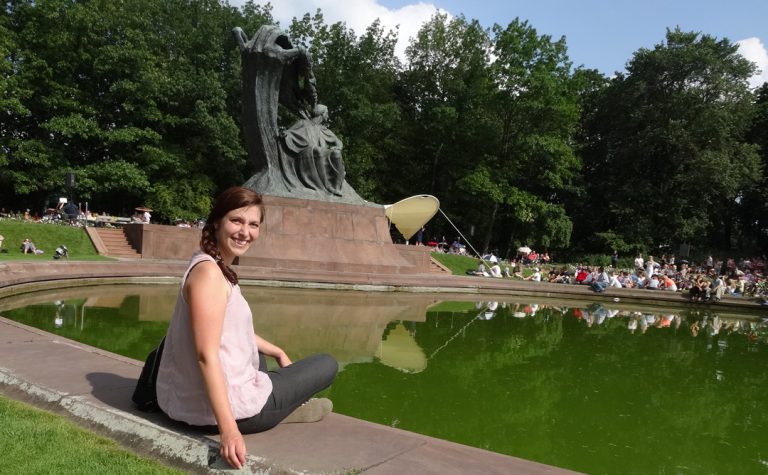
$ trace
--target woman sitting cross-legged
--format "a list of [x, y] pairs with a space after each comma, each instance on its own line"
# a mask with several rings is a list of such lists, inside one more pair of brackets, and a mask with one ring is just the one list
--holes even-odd
[[[249, 189], [234, 187], [223, 192], [217, 199], [202, 231], [200, 250], [193, 255], [182, 281], [173, 317], [168, 330], [157, 378], [158, 405], [170, 418], [220, 434], [220, 452], [224, 460], [237, 469], [245, 463], [246, 449], [243, 434], [265, 431], [282, 422], [313, 422], [321, 419], [332, 410], [331, 400], [309, 398], [332, 384], [338, 370], [337, 360], [327, 354], [315, 355], [293, 363], [281, 348], [254, 334], [251, 309], [239, 289], [237, 276], [230, 266], [236, 257], [242, 256], [258, 238], [264, 212], [261, 196]], [[267, 371], [265, 355], [275, 359], [280, 368]]]

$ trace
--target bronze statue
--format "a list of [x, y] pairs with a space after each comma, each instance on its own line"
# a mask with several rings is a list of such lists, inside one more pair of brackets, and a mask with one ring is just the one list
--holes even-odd
[[[248, 154], [256, 166], [256, 173], [243, 185], [267, 195], [302, 198], [357, 204], [366, 203], [345, 181], [345, 170], [342, 157], [343, 144], [325, 124], [328, 118], [328, 107], [318, 103], [316, 86], [311, 57], [305, 47], [294, 47], [286, 34], [274, 25], [265, 25], [260, 28], [250, 41], [239, 26], [233, 30], [241, 51], [243, 86], [243, 128]], [[298, 119], [287, 129], [278, 128], [278, 110], [280, 105]]]

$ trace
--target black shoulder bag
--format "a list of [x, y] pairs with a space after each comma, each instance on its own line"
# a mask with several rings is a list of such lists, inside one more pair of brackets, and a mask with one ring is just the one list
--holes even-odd
[[165, 339], [164, 337], [158, 347], [150, 352], [146, 359], [145, 364], [142, 370], [132, 397], [133, 401], [139, 410], [147, 412], [154, 412], [160, 409], [157, 400], [156, 385], [157, 377], [164, 346]]

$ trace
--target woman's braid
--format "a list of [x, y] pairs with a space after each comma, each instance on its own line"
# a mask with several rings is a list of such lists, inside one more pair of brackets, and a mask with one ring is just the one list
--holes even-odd
[[201, 248], [205, 253], [213, 257], [225, 277], [229, 281], [234, 285], [238, 285], [238, 278], [236, 273], [227, 265], [223, 261], [217, 246], [215, 236], [215, 228], [214, 223], [208, 222], [203, 228], [200, 242]]

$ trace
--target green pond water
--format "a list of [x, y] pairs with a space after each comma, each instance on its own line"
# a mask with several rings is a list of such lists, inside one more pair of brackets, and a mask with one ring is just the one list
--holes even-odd
[[[318, 352], [330, 352], [340, 361], [341, 371], [327, 395], [333, 399], [336, 412], [382, 424], [548, 464], [589, 473], [768, 473], [768, 327], [759, 314], [715, 313], [710, 307], [643, 307], [614, 303], [500, 298], [494, 301], [472, 302], [473, 296], [286, 289], [244, 287], [243, 292], [253, 308], [255, 331], [283, 346], [294, 359]], [[178, 290], [175, 285], [125, 285], [71, 288], [29, 294], [0, 300], [0, 314], [16, 321], [136, 359], [143, 359], [165, 332]]]

